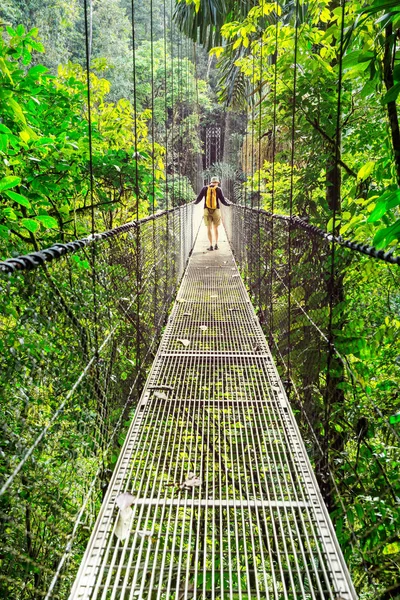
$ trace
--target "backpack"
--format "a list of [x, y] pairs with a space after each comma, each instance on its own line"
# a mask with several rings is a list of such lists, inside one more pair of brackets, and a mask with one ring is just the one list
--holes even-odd
[[207, 187], [206, 201], [205, 203], [207, 208], [213, 210], [217, 209], [217, 201], [216, 186], [211, 185]]

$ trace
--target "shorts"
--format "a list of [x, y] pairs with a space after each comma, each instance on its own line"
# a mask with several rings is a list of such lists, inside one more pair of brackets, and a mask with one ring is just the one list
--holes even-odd
[[215, 227], [219, 226], [221, 222], [221, 210], [219, 209], [215, 209], [211, 212], [208, 208], [204, 208], [204, 222], [206, 226], [210, 225], [213, 223]]

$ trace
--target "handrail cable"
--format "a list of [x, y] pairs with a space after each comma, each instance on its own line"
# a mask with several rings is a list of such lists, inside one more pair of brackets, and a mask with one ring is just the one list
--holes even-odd
[[[309, 223], [299, 216], [294, 215], [292, 216], [273, 213], [264, 209], [260, 209], [260, 213], [269, 216], [273, 219], [285, 221], [301, 228], [322, 238], [329, 243], [333, 241], [339, 245], [347, 248], [353, 251], [364, 254], [372, 258], [381, 260], [388, 263], [400, 265], [400, 255], [393, 255], [393, 248], [388, 251], [382, 250], [361, 242], [355, 242], [346, 239], [339, 235], [335, 235], [326, 231], [323, 229]], [[237, 204], [246, 210], [256, 210], [244, 205]]]

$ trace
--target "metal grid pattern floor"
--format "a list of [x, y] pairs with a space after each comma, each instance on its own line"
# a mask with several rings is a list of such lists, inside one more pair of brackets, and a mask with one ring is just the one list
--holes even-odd
[[[283, 599], [348, 600], [356, 597], [294, 419], [268, 348], [225, 238], [221, 240], [219, 251], [206, 252], [207, 239], [201, 231], [119, 460], [71, 595], [71, 599], [165, 600], [210, 599]], [[122, 541], [114, 534], [119, 511], [115, 499], [126, 490], [134, 496], [127, 538]]]

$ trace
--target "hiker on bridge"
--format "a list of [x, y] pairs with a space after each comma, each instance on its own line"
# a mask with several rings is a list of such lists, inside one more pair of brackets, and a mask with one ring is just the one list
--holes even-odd
[[[219, 186], [220, 182], [218, 177], [212, 177], [209, 185], [203, 187], [195, 202], [195, 205], [199, 203], [203, 197], [205, 201], [204, 206], [204, 221], [207, 228], [207, 232], [210, 245], [208, 249], [210, 251], [218, 249], [218, 228], [221, 222], [221, 214], [219, 202], [221, 201], [225, 206], [230, 206], [232, 203], [225, 199], [222, 190]], [[215, 244], [213, 248], [212, 240], [212, 226], [214, 226], [214, 230]]]

